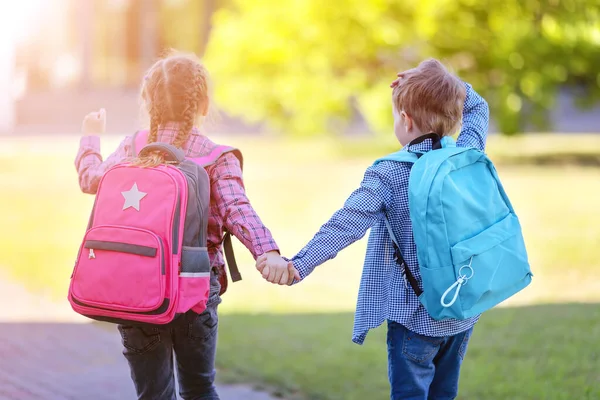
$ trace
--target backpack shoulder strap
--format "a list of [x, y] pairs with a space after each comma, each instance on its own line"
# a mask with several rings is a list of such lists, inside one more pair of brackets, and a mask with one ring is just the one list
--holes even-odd
[[[410, 270], [401, 253], [400, 247], [387, 216], [385, 216], [384, 221], [388, 232], [394, 247], [394, 256], [397, 262], [403, 269], [404, 276], [417, 296], [418, 298], [422, 292], [422, 291], [419, 287], [416, 279]], [[375, 161], [374, 165], [375, 165], [383, 161], [389, 161], [413, 163], [414, 164], [419, 158], [417, 154], [410, 152], [405, 149], [403, 149], [393, 153], [389, 154]]]
[[[233, 147], [221, 145], [216, 145], [208, 154], [198, 157], [190, 157], [188, 159], [205, 168], [214, 164], [223, 155], [230, 152], [234, 154], [239, 161], [241, 169], [243, 170], [243, 157], [241, 151]], [[235, 259], [231, 237], [231, 233], [226, 230], [223, 239], [223, 246], [226, 260], [230, 273], [231, 278], [233, 282], [241, 281], [242, 277]]]
[[394, 234], [390, 223], [386, 215], [384, 221], [390, 237], [393, 243], [395, 253], [394, 256], [397, 262], [403, 269], [404, 274], [410, 285], [417, 297], [419, 297], [423, 292], [419, 287], [418, 283], [407, 264], [402, 255], [400, 249], [399, 244]]
[[[415, 163], [424, 153], [419, 151], [415, 152], [409, 150], [412, 145], [420, 143], [426, 139], [431, 138], [430, 135], [436, 135], [434, 134], [429, 135], [424, 135], [414, 140], [402, 149], [396, 152], [387, 155], [375, 161], [375, 165], [376, 164], [382, 161], [391, 161], [402, 162]], [[440, 148], [456, 148], [456, 143], [452, 137], [448, 136], [443, 136], [439, 141]]]
[[415, 163], [418, 159], [418, 155], [414, 153], [408, 151], [404, 149], [395, 152], [387, 155], [376, 160], [374, 164], [377, 164], [383, 161], [391, 161], [402, 162]]
[[230, 152], [234, 154], [239, 161], [243, 171], [243, 158], [242, 154], [240, 150], [229, 146], [217, 145], [206, 155], [197, 157], [192, 157], [188, 159], [194, 162], [203, 167], [209, 166], [213, 164], [223, 155]]

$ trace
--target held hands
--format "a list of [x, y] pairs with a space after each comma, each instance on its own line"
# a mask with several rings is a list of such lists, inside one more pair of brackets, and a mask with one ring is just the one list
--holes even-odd
[[93, 136], [100, 135], [104, 133], [106, 128], [106, 112], [104, 108], [102, 108], [96, 112], [92, 112], [86, 115], [83, 120], [82, 127], [82, 132], [84, 136]]
[[281, 257], [277, 252], [268, 252], [258, 257], [256, 261], [256, 268], [262, 274], [263, 278], [272, 283], [282, 285], [291, 285], [295, 279], [299, 280], [301, 279], [298, 271], [294, 267], [292, 262], [288, 262]]

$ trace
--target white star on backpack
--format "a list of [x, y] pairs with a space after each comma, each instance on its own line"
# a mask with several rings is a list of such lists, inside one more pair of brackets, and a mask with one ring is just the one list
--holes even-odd
[[131, 207], [135, 208], [138, 211], [140, 211], [140, 202], [147, 194], [147, 193], [139, 191], [138, 186], [137, 188], [137, 183], [134, 183], [132, 187], [129, 191], [125, 191], [121, 192], [125, 200], [123, 207], [123, 211]]

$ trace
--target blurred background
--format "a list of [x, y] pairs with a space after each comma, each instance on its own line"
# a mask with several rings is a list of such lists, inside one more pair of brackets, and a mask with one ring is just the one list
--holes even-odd
[[[600, 107], [600, 0], [333, 0], [24, 0], [0, 3], [0, 228], [0, 301], [0, 322], [8, 325], [42, 322], [47, 330], [81, 324], [65, 300], [73, 264], [94, 198], [80, 193], [74, 164], [82, 116], [103, 106], [107, 111], [108, 131], [101, 144], [106, 158], [124, 137], [145, 125], [137, 95], [144, 72], [168, 47], [195, 53], [203, 59], [212, 77], [216, 113], [204, 130], [213, 140], [239, 147], [245, 155], [245, 178], [248, 195], [285, 254], [294, 255], [360, 183], [365, 169], [377, 158], [400, 147], [394, 139], [389, 85], [399, 71], [413, 67], [425, 58], [438, 57], [489, 101], [492, 120], [487, 148], [522, 223], [534, 276], [532, 286], [483, 317], [474, 334], [461, 377], [461, 399], [599, 399], [600, 270]], [[384, 326], [371, 333], [362, 347], [350, 343], [353, 315], [366, 243], [363, 239], [320, 268], [304, 282], [292, 288], [267, 285], [259, 277], [250, 254], [237, 242], [236, 249], [244, 280], [229, 287], [222, 303], [218, 363], [220, 381], [248, 383], [289, 399], [388, 399]], [[11, 369], [5, 357], [0, 368]]]

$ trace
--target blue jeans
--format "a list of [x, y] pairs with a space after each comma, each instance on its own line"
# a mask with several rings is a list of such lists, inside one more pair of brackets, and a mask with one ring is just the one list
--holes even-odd
[[410, 331], [400, 324], [392, 321], [388, 321], [388, 357], [389, 379], [391, 387], [391, 400], [446, 400], [455, 399], [458, 393], [458, 385], [460, 369], [473, 328], [454, 336], [444, 337], [428, 337]]
[[219, 397], [213, 384], [216, 372], [214, 367], [216, 351], [218, 323], [217, 307], [220, 302], [219, 292], [220, 286], [215, 273], [211, 277], [210, 297], [205, 311], [201, 314], [197, 314], [190, 310], [165, 326], [139, 327], [124, 325], [118, 326], [124, 348], [123, 353], [129, 364], [132, 378], [139, 400], [176, 400], [173, 353], [175, 353], [180, 396], [185, 400], [218, 400]]

